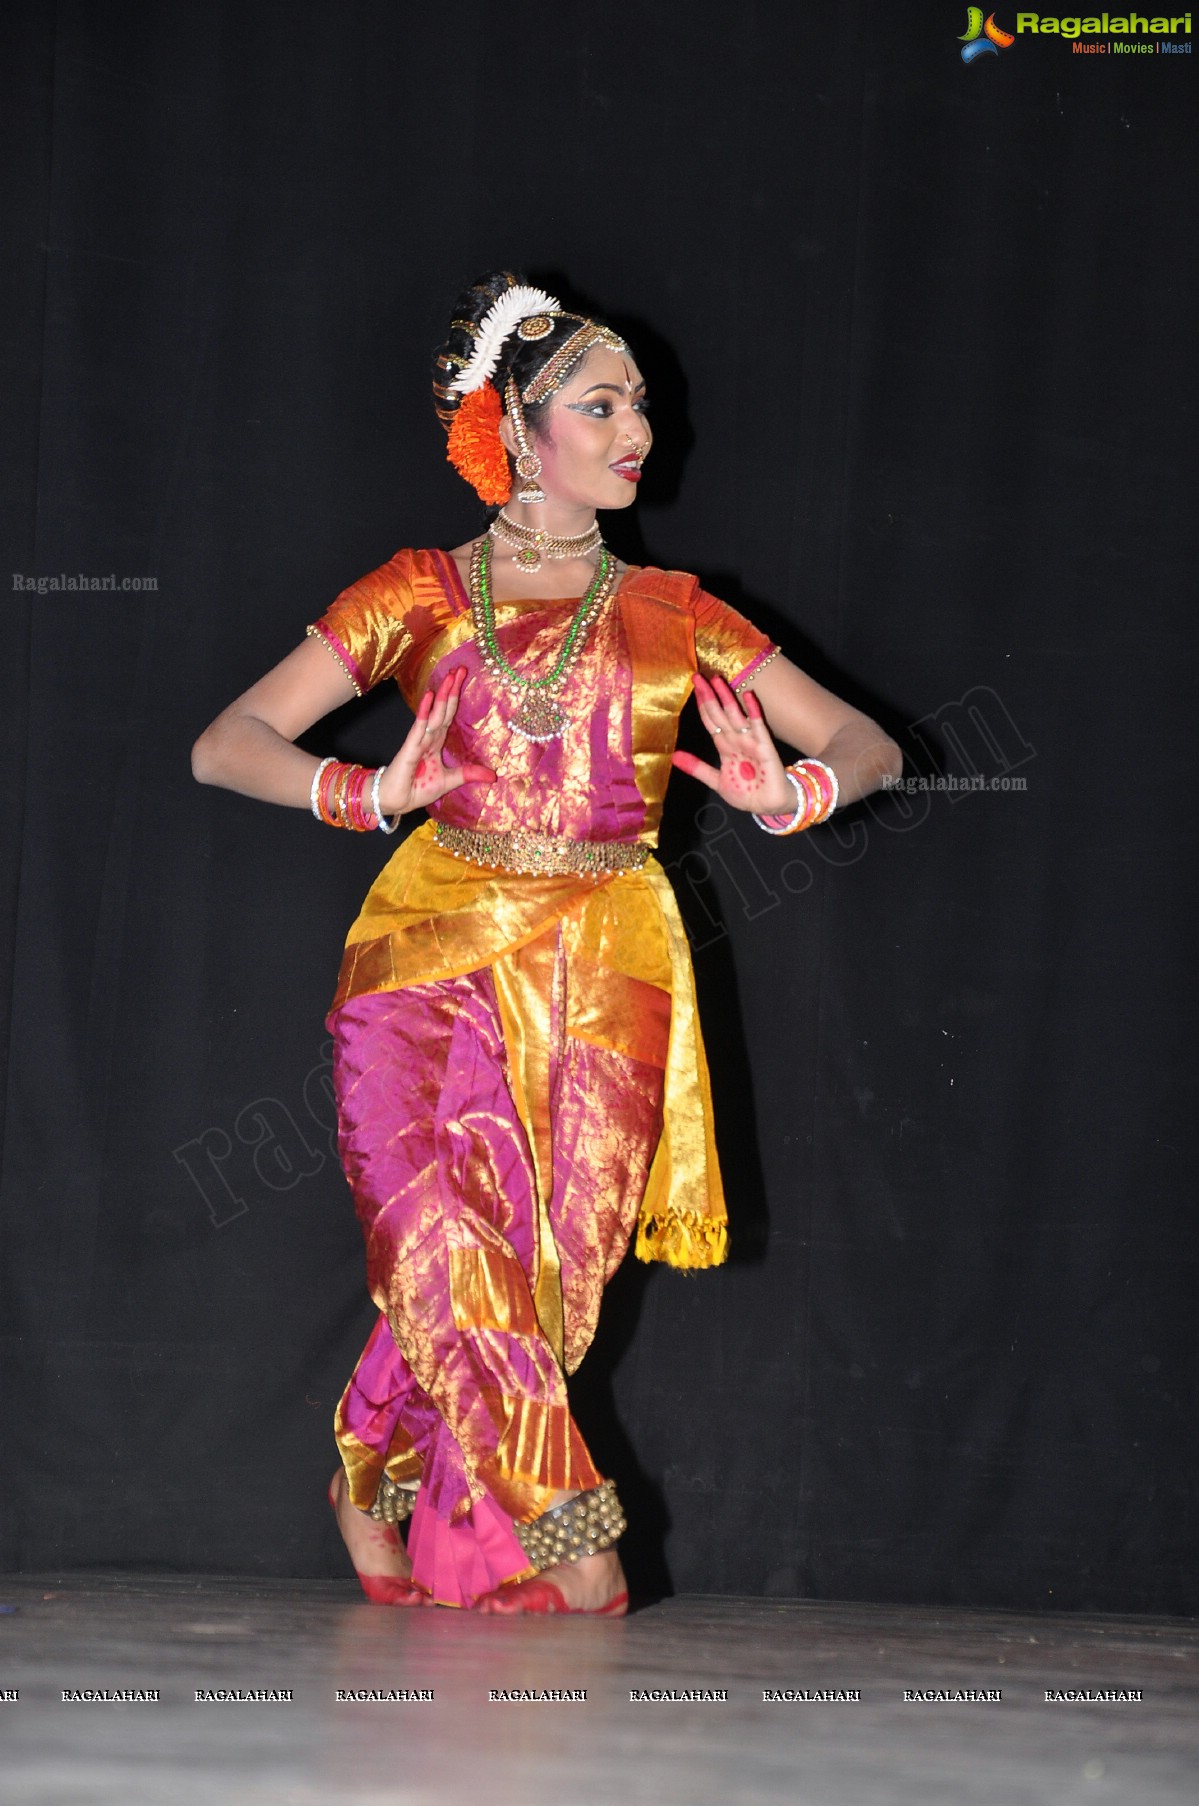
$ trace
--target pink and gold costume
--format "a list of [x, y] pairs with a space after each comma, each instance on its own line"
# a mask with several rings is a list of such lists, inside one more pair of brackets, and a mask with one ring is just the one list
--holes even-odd
[[[468, 784], [444, 796], [384, 867], [350, 930], [330, 1014], [341, 1155], [366, 1241], [369, 1290], [381, 1313], [338, 1408], [335, 1429], [354, 1504], [369, 1509], [381, 1479], [422, 1482], [408, 1537], [415, 1580], [443, 1604], [462, 1605], [531, 1569], [510, 1524], [535, 1519], [561, 1490], [596, 1486], [601, 1478], [568, 1409], [565, 1384], [593, 1339], [602, 1291], [636, 1233], [636, 1255], [686, 1268], [716, 1265], [726, 1256], [726, 1221], [689, 951], [668, 879], [652, 856], [638, 869], [606, 874], [523, 875], [457, 858], [436, 842], [436, 823], [483, 832], [525, 831], [561, 840], [655, 843], [679, 717], [696, 670], [741, 684], [774, 649], [765, 637], [686, 574], [630, 568], [600, 615], [559, 699], [570, 720], [563, 737], [538, 745], [511, 730], [512, 698], [480, 660], [469, 601], [453, 561], [443, 552], [404, 550], [341, 593], [316, 626], [362, 690], [393, 677], [410, 705], [457, 664], [468, 672], [444, 753], [447, 765], [475, 759], [498, 773], [494, 785]], [[548, 671], [557, 656], [573, 607], [541, 601], [497, 604], [497, 634], [506, 659], [523, 673]]]

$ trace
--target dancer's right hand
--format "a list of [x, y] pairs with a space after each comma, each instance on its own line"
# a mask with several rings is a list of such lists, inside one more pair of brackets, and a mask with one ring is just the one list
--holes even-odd
[[424, 692], [412, 728], [379, 782], [379, 802], [384, 815], [390, 817], [428, 805], [464, 783], [492, 783], [497, 775], [488, 767], [468, 761], [459, 766], [445, 766], [442, 755], [446, 735], [456, 713], [467, 668], [459, 666], [445, 676], [437, 686]]

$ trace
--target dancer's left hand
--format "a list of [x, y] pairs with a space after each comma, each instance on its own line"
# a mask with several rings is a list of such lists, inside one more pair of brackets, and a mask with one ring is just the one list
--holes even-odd
[[756, 696], [747, 691], [744, 706], [724, 679], [718, 676], [710, 683], [697, 671], [693, 682], [702, 722], [712, 736], [720, 767], [710, 766], [688, 752], [674, 752], [671, 763], [708, 786], [733, 808], [764, 815], [793, 815], [795, 810], [795, 797]]
[[425, 807], [465, 783], [494, 783], [497, 773], [479, 763], [465, 762], [456, 768], [444, 765], [443, 750], [450, 726], [454, 720], [466, 675], [466, 668], [460, 665], [445, 675], [437, 686], [426, 690], [419, 703], [411, 729], [380, 780], [379, 801], [384, 816], [398, 815], [418, 807]]

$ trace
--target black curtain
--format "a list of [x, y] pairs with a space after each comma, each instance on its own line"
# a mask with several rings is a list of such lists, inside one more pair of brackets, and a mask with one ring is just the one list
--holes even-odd
[[[629, 1506], [634, 1585], [771, 1595], [1168, 1612], [1194, 1611], [1194, 1063], [1189, 1041], [1193, 603], [1193, 58], [1085, 53], [1042, 34], [964, 63], [965, 8], [845, 4], [523, 5], [27, 2], [5, 10], [7, 488], [13, 505], [5, 664], [4, 1513], [0, 1554], [10, 1567], [151, 1567], [280, 1575], [348, 1573], [324, 1502], [334, 1405], [373, 1319], [349, 1194], [334, 1155], [324, 1023], [345, 930], [391, 847], [191, 782], [189, 744], [215, 712], [293, 646], [335, 593], [403, 545], [456, 544], [483, 518], [446, 463], [426, 371], [458, 287], [486, 268], [516, 268], [620, 319], [650, 376], [658, 444], [636, 512], [609, 521], [625, 556], [693, 570], [903, 741], [919, 789], [875, 798], [801, 841], [773, 842], [676, 775], [663, 848], [693, 939], [736, 1248], [726, 1269], [692, 1277], [625, 1263], [575, 1390], [581, 1424]], [[399, 699], [373, 695], [313, 731], [310, 749], [386, 758], [405, 726]]]

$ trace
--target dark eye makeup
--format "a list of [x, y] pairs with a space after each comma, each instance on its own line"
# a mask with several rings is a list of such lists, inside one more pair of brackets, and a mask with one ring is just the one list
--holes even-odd
[[[599, 418], [609, 418], [613, 412], [612, 405], [607, 400], [593, 403], [585, 402], [574, 404], [567, 404], [569, 411], [584, 413]], [[641, 397], [633, 405], [636, 410], [643, 413], [648, 413], [650, 405], [647, 398]]]

